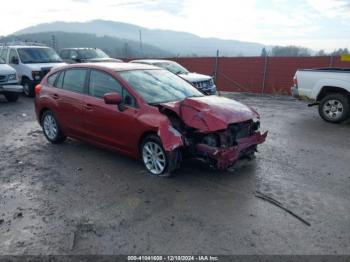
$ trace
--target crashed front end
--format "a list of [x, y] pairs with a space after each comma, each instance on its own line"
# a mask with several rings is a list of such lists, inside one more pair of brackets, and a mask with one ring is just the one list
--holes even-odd
[[183, 157], [196, 158], [202, 160], [219, 169], [226, 169], [235, 164], [236, 161], [242, 158], [252, 158], [254, 154], [257, 150], [257, 146], [265, 141], [267, 136], [267, 132], [263, 133], [259, 132], [260, 126], [260, 118], [258, 114], [255, 110], [236, 101], [224, 98], [211, 96], [213, 97], [189, 98], [180, 102], [163, 104], [159, 106], [160, 112], [168, 116], [170, 125], [165, 125], [160, 128], [160, 136], [165, 146], [165, 150], [169, 152], [181, 150]]
[[224, 131], [207, 134], [202, 141], [194, 145], [194, 156], [204, 160], [219, 169], [226, 169], [235, 164], [239, 159], [246, 158], [251, 158], [257, 150], [257, 145], [258, 145], [264, 142], [267, 136], [267, 132], [262, 134], [258, 131], [259, 127], [259, 122], [247, 121], [247, 122], [236, 124], [231, 124], [228, 129]]

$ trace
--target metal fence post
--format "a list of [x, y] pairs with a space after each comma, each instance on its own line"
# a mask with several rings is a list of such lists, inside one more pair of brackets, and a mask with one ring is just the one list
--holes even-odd
[[331, 53], [330, 58], [330, 60], [329, 67], [333, 67], [333, 56]]
[[263, 80], [261, 94], [264, 94], [265, 90], [266, 81], [267, 77], [268, 63], [268, 54], [265, 55], [264, 63], [264, 67]]
[[218, 88], [218, 78], [219, 62], [219, 50], [217, 50], [215, 62], [214, 74], [215, 84], [216, 84], [219, 96], [221, 95], [221, 94]]

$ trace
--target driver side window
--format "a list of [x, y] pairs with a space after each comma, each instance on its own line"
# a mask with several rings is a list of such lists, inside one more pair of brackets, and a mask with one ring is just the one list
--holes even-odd
[[18, 62], [19, 60], [19, 58], [17, 53], [16, 50], [12, 49], [10, 51], [9, 59], [9, 63], [11, 63], [12, 65], [13, 61], [17, 60]]
[[116, 92], [122, 95], [122, 88], [120, 84], [111, 76], [105, 73], [99, 71], [93, 70], [92, 70], [90, 75], [89, 90], [89, 94], [92, 96], [99, 98], [103, 98], [104, 94], [112, 92]]
[[78, 52], [75, 50], [70, 50], [69, 58], [74, 60], [75, 59], [79, 58], [78, 57]]
[[100, 71], [95, 70], [91, 70], [89, 86], [89, 95], [93, 96], [97, 98], [103, 98], [103, 96], [107, 93], [116, 92], [120, 94], [122, 96], [123, 100], [123, 104], [126, 105], [133, 107], [137, 107], [137, 104], [135, 98], [124, 88], [123, 88], [117, 80], [108, 74]]

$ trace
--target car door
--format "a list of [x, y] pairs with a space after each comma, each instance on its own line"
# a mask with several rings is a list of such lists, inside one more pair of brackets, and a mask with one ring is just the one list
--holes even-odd
[[56, 101], [57, 107], [57, 113], [60, 125], [64, 128], [66, 135], [67, 135], [79, 138], [85, 138], [86, 133], [84, 132], [83, 121], [83, 107], [85, 99], [86, 94], [84, 92], [86, 91], [87, 75], [88, 70], [81, 68], [73, 68], [62, 71], [58, 78], [56, 82], [56, 87], [50, 95]]
[[19, 56], [16, 49], [12, 48], [9, 51], [8, 64], [15, 69], [17, 73], [19, 78], [22, 79], [23, 73], [23, 69], [21, 65]]
[[[137, 132], [135, 128], [137, 123], [137, 117], [139, 110], [137, 107], [135, 98], [131, 96], [127, 90], [123, 88], [121, 84], [112, 76], [104, 72], [97, 70], [91, 70], [89, 80], [89, 96], [86, 98], [84, 108], [84, 124], [87, 136], [95, 142], [107, 146], [115, 148], [126, 153], [131, 153], [134, 149], [135, 141]], [[109, 105], [104, 102], [103, 97], [105, 93], [116, 92], [122, 95], [124, 101], [120, 106], [114, 105]]]

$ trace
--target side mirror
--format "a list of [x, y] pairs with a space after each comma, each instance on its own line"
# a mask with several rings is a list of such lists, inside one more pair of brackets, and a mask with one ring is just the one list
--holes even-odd
[[19, 59], [15, 57], [12, 57], [10, 62], [12, 63], [10, 64], [19, 64]]
[[122, 98], [120, 94], [118, 93], [106, 93], [103, 97], [106, 104], [117, 105], [118, 105], [122, 102]]

